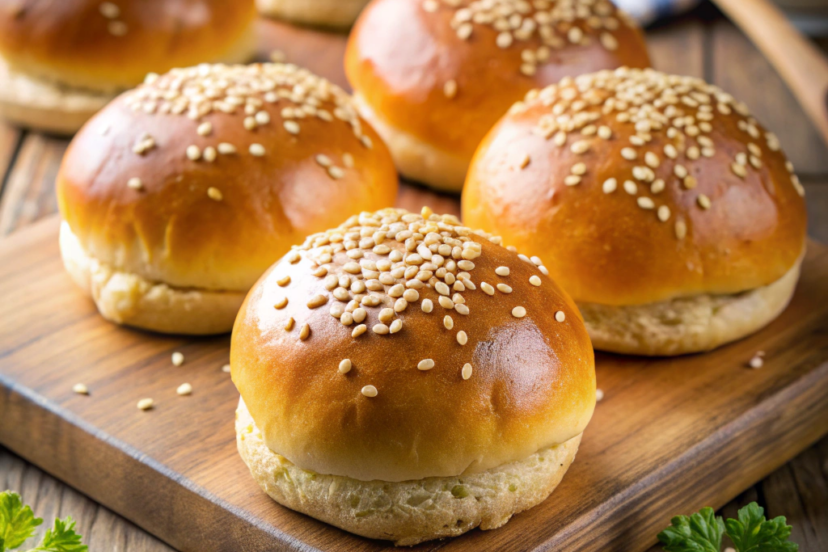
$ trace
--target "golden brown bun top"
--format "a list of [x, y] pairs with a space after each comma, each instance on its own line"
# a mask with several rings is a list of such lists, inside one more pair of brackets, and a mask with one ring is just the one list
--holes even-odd
[[231, 61], [239, 57], [234, 50], [251, 38], [256, 14], [254, 0], [0, 0], [0, 53], [19, 69], [73, 85], [98, 89], [126, 88], [136, 85], [151, 71], [163, 72], [175, 67], [184, 67], [207, 61]]
[[619, 305], [641, 304], [703, 293], [729, 294], [773, 283], [791, 269], [803, 251], [807, 219], [801, 187], [775, 136], [751, 117], [746, 107], [718, 88], [696, 78], [667, 75], [659, 72], [622, 69], [581, 76], [531, 93], [494, 127], [476, 153], [464, 187], [463, 214], [465, 222], [502, 235], [504, 241], [543, 258], [554, 278], [579, 302]]
[[[463, 226], [454, 217], [434, 215], [424, 208], [426, 218], [400, 210], [388, 209], [351, 218], [338, 228], [312, 236], [267, 272], [251, 291], [236, 320], [231, 346], [232, 378], [270, 448], [305, 469], [366, 480], [398, 481], [476, 472], [517, 460], [582, 433], [595, 405], [594, 359], [590, 341], [575, 304], [545, 273], [545, 269]], [[341, 374], [340, 363], [348, 359], [351, 369]]]
[[358, 117], [349, 96], [329, 82], [293, 65], [266, 64], [246, 66], [207, 65], [172, 71], [120, 96], [91, 120], [70, 143], [57, 178], [59, 209], [88, 254], [117, 268], [175, 286], [240, 291], [246, 291], [271, 264], [310, 233], [326, 229], [351, 214], [392, 204], [396, 197], [397, 177], [389, 152], [373, 130]]
[[485, 134], [513, 103], [531, 89], [554, 83], [566, 76], [622, 66], [649, 67], [649, 59], [641, 32], [632, 20], [607, 0], [500, 0], [496, 2], [473, 0], [374, 0], [362, 13], [351, 34], [346, 55], [346, 72], [356, 94], [361, 95], [370, 107], [395, 127], [439, 148], [470, 157]]

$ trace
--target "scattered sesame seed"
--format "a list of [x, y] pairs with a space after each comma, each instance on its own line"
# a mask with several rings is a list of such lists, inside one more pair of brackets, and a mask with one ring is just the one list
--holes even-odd
[[216, 149], [211, 146], [209, 146], [204, 149], [203, 156], [204, 160], [211, 163], [214, 162], [217, 157]]
[[447, 315], [445, 315], [443, 321], [444, 327], [449, 330], [452, 330], [454, 326], [454, 322], [451, 316]]
[[428, 299], [424, 299], [421, 304], [421, 308], [423, 312], [427, 313], [431, 313], [433, 310], [433, 305], [432, 301]]
[[77, 394], [88, 395], [89, 391], [86, 385], [82, 383], [77, 383], [72, 388], [73, 392]]
[[402, 320], [398, 319], [395, 319], [391, 324], [389, 328], [390, 333], [393, 334], [399, 332], [402, 328], [402, 324], [403, 326]]
[[179, 366], [183, 365], [184, 361], [184, 356], [181, 352], [177, 352], [177, 351], [172, 353], [171, 358], [172, 364], [178, 367]]
[[675, 232], [677, 239], [681, 240], [685, 238], [687, 232], [687, 228], [686, 223], [682, 220], [677, 220], [675, 224]]
[[564, 183], [566, 186], [574, 186], [580, 184], [581, 180], [581, 177], [576, 175], [570, 175], [566, 177], [565, 176]]
[[277, 284], [281, 287], [285, 287], [291, 283], [291, 279], [290, 275], [286, 275], [276, 280]]
[[637, 157], [637, 153], [634, 149], [629, 147], [626, 147], [621, 150], [621, 154], [624, 159], [631, 160], [635, 160]]
[[450, 80], [445, 83], [443, 88], [444, 94], [446, 98], [452, 99], [456, 96], [458, 88], [455, 80]]
[[237, 150], [232, 144], [226, 143], [220, 143], [217, 148], [217, 149], [220, 154], [227, 155], [235, 154]]
[[481, 289], [487, 294], [491, 296], [495, 295], [495, 289], [489, 284], [485, 282], [481, 282]]
[[223, 200], [223, 196], [221, 192], [221, 191], [214, 187], [209, 187], [207, 191], [207, 194], [209, 198], [215, 201], [221, 201]]
[[126, 35], [128, 31], [128, 27], [124, 22], [115, 20], [109, 21], [107, 26], [108, 32], [112, 35], [117, 37], [121, 37]]
[[364, 324], [358, 324], [360, 325], [356, 326], [352, 332], [352, 337], [356, 338], [357, 337], [363, 334], [367, 331], [367, 326]]
[[457, 342], [461, 345], [466, 345], [468, 341], [468, 339], [467, 335], [465, 331], [459, 331], [456, 336]]
[[314, 309], [324, 305], [328, 302], [328, 297], [320, 294], [315, 296], [310, 300], [308, 301], [307, 306], [310, 309]]
[[461, 371], [461, 376], [464, 380], [468, 380], [472, 376], [473, 370], [472, 366], [470, 363], [466, 363], [463, 367]]
[[249, 153], [254, 156], [261, 157], [265, 155], [265, 148], [261, 144], [255, 143], [249, 146]]
[[608, 194], [614, 192], [617, 188], [617, 180], [614, 178], [609, 178], [603, 183], [602, 187], [603, 193]]
[[496, 285], [496, 288], [501, 292], [507, 294], [512, 293], [512, 290], [513, 291], [511, 287], [505, 284], [501, 283], [500, 283]]
[[541, 279], [536, 275], [532, 275], [529, 279], [530, 284], [531, 284], [536, 287], [541, 285]]
[[711, 202], [709, 198], [707, 196], [703, 194], [698, 194], [700, 195], [696, 198], [698, 203], [701, 208], [706, 210], [710, 208], [711, 206]]
[[137, 408], [143, 411], [147, 411], [154, 408], [154, 400], [151, 398], [145, 398], [140, 400], [139, 400], [137, 404]]
[[274, 308], [279, 309], [279, 310], [284, 308], [288, 303], [288, 297], [284, 297], [280, 299], [274, 304]]
[[209, 122], [205, 122], [200, 124], [197, 128], [197, 133], [201, 136], [209, 136], [212, 132], [212, 124]]
[[531, 162], [531, 158], [528, 153], [524, 153], [519, 164], [520, 169], [525, 169], [530, 163]]
[[300, 130], [300, 126], [296, 121], [288, 120], [283, 123], [285, 130], [291, 134], [295, 135], [299, 134]]
[[657, 215], [658, 219], [662, 222], [666, 222], [670, 217], [671, 213], [669, 207], [665, 205], [661, 205], [657, 211]]
[[230, 364], [226, 364], [222, 366], [222, 372], [226, 373], [230, 373], [231, 371], [231, 366]]
[[361, 394], [366, 397], [372, 398], [378, 396], [378, 391], [376, 387], [372, 385], [367, 385], [361, 388]]
[[581, 140], [573, 143], [570, 149], [573, 153], [578, 154], [582, 154], [588, 151], [590, 147], [589, 142], [585, 140]]
[[352, 363], [350, 359], [344, 359], [339, 363], [338, 370], [339, 374], [346, 374], [350, 372], [352, 368]]
[[636, 195], [638, 190], [638, 188], [635, 182], [628, 180], [624, 182], [623, 187], [626, 192], [631, 195]]
[[143, 183], [141, 179], [136, 177], [135, 177], [128, 179], [127, 186], [130, 188], [135, 190], [139, 190], [143, 189]]
[[99, 5], [99, 11], [105, 18], [110, 19], [116, 19], [120, 14], [120, 8], [116, 5], [110, 2], [104, 2]]
[[306, 324], [303, 324], [300, 330], [299, 336], [300, 340], [304, 341], [305, 340], [310, 336], [310, 327], [308, 323], [304, 323]]
[[655, 204], [651, 198], [642, 196], [637, 198], [637, 203], [639, 207], [643, 209], [650, 210], [655, 208]]
[[555, 313], [555, 317], [556, 321], [560, 322], [564, 322], [565, 320], [565, 313], [562, 311], [558, 311]]
[[517, 318], [522, 318], [526, 316], [527, 312], [525, 308], [521, 306], [518, 306], [512, 309], [512, 315]]
[[201, 157], [201, 151], [199, 147], [195, 145], [191, 145], [186, 148], [186, 157], [193, 161], [198, 161]]
[[381, 335], [385, 335], [389, 333], [390, 329], [387, 325], [383, 324], [377, 324], [372, 327], [372, 331], [377, 334]]
[[509, 268], [505, 266], [500, 266], [495, 269], [495, 273], [500, 276], [504, 277], [509, 276], [510, 272]]
[[604, 393], [603, 390], [599, 389], [596, 389], [596, 402], [598, 402], [602, 401], [604, 397]]
[[750, 359], [749, 364], [750, 368], [754, 369], [758, 369], [763, 367], [764, 362], [762, 357], [758, 355], [757, 355]]
[[427, 371], [433, 369], [435, 365], [435, 362], [431, 359], [424, 359], [419, 362], [417, 366], [418, 370], [425, 371]]
[[176, 393], [180, 396], [188, 396], [192, 394], [193, 389], [191, 383], [183, 383], [176, 389]]

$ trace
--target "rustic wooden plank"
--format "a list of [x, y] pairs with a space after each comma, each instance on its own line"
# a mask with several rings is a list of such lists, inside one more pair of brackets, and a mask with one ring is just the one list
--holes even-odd
[[0, 236], [7, 235], [17, 229], [56, 212], [57, 208], [54, 188], [55, 178], [64, 152], [68, 144], [66, 140], [32, 133], [28, 133], [23, 139], [16, 161], [9, 173], [3, 195], [0, 199]]
[[701, 78], [705, 78], [705, 54], [704, 50], [705, 34], [705, 27], [703, 21], [694, 17], [689, 17], [662, 24], [648, 31], [647, 36], [648, 48], [654, 67], [661, 71], [677, 74], [684, 74]]
[[808, 232], [811, 237], [824, 244], [828, 244], [828, 177], [823, 181], [804, 184], [806, 191], [806, 204], [808, 211]]
[[23, 133], [19, 129], [0, 121], [0, 195], [2, 192], [5, 178], [14, 159], [14, 155], [21, 139]]
[[712, 24], [712, 37], [713, 81], [737, 98], [745, 102], [760, 121], [778, 135], [784, 149], [801, 175], [828, 174], [828, 149], [792, 94], [778, 75], [774, 72], [769, 63], [740, 31], [730, 21], [720, 20]]
[[[241, 537], [250, 552], [278, 547], [368, 550], [386, 549], [386, 543], [361, 539], [281, 508], [260, 492], [236, 454], [232, 424], [238, 394], [219, 368], [227, 359], [227, 338], [197, 339], [160, 336], [118, 328], [102, 320], [88, 301], [78, 294], [61, 270], [55, 238], [56, 222], [47, 220], [0, 242], [0, 294], [10, 299], [0, 303], [0, 407], [9, 423], [0, 426], [0, 440], [16, 452], [183, 550], [234, 550]], [[461, 538], [417, 548], [423, 550], [529, 549], [540, 546], [571, 550], [638, 550], [649, 547], [672, 514], [708, 505], [719, 507], [828, 431], [828, 346], [824, 330], [828, 321], [828, 250], [812, 243], [797, 297], [781, 318], [761, 333], [710, 354], [660, 360], [598, 355], [598, 381], [605, 395], [585, 436], [578, 458], [552, 499], [516, 517], [502, 529], [489, 532], [474, 531]], [[745, 362], [760, 348], [768, 352], [763, 370], [747, 370]], [[147, 414], [134, 408], [138, 397], [155, 397], [158, 407]], [[193, 384], [196, 393], [183, 400], [173, 390], [185, 380]], [[169, 358], [173, 350], [181, 350], [187, 359], [184, 367], [172, 369]], [[72, 394], [70, 386], [82, 380], [93, 392], [88, 398]]]

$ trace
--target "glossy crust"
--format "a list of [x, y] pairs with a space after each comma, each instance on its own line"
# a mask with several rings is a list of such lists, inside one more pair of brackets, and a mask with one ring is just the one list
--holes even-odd
[[[510, 47], [502, 48], [497, 45], [498, 31], [489, 25], [475, 24], [468, 40], [461, 39], [451, 24], [456, 9], [441, 3], [434, 13], [427, 11], [424, 0], [374, 0], [362, 13], [350, 35], [345, 62], [347, 76], [354, 90], [387, 126], [421, 141], [448, 155], [460, 157], [466, 165], [484, 135], [509, 107], [531, 89], [553, 83], [568, 75], [575, 75], [618, 66], [647, 67], [650, 63], [641, 32], [626, 16], [607, 3], [607, 16], [617, 23], [617, 29], [593, 28], [583, 19], [577, 19], [574, 24], [560, 22], [552, 25], [556, 33], [548, 60], [537, 65], [534, 75], [521, 74], [524, 50], [536, 51], [545, 44], [537, 31], [527, 40], [515, 39]], [[407, 165], [405, 175], [416, 179], [439, 178], [439, 169]], [[561, 30], [575, 26], [589, 44], [573, 44]], [[436, 183], [437, 187], [459, 191], [463, 183], [461, 178]], [[609, 51], [599, 38], [607, 33], [614, 37], [617, 48]], [[456, 84], [456, 93], [449, 98], [444, 89], [450, 80]], [[458, 7], [465, 7], [473, 2], [463, 0]], [[395, 159], [405, 155], [392, 149]]]
[[108, 91], [127, 88], [140, 83], [148, 72], [164, 72], [174, 67], [184, 67], [203, 62], [246, 62], [255, 50], [255, 36], [253, 26], [256, 15], [254, 0], [116, 0], [112, 2], [97, 0], [0, 0], [0, 54], [14, 67], [29, 74], [77, 87]]
[[[577, 87], [570, 81], [531, 95], [493, 128], [475, 155], [463, 193], [463, 221], [502, 236], [505, 243], [541, 257], [558, 283], [578, 302], [614, 306], [638, 305], [703, 294], [734, 294], [765, 286], [780, 279], [796, 265], [805, 244], [806, 216], [801, 187], [776, 138], [751, 117], [745, 107], [720, 90], [695, 79], [652, 72], [620, 71], [582, 77], [581, 86], [587, 95], [597, 94], [594, 82], [621, 80], [628, 86], [670, 82], [674, 90], [686, 87], [711, 99], [712, 119], [695, 121], [697, 139], [671, 125], [650, 129], [651, 140], [642, 146], [634, 146], [630, 138], [637, 133], [634, 122], [619, 122], [617, 110], [596, 116], [588, 135], [576, 129], [564, 134], [549, 125], [552, 104], [571, 105], [584, 96], [572, 95], [572, 103], [560, 99]], [[696, 110], [679, 101], [671, 121], [694, 115]], [[676, 160], [668, 157], [666, 146], [679, 144], [684, 140], [685, 149], [678, 148]], [[658, 165], [650, 171], [645, 151], [658, 157]], [[609, 139], [600, 138], [595, 128], [605, 126], [612, 132]], [[634, 149], [637, 157], [631, 161], [622, 156], [624, 148]], [[566, 183], [581, 162], [585, 174]], [[615, 178], [615, 191], [605, 192], [605, 182]], [[590, 148], [583, 153], [572, 152], [580, 141]], [[636, 184], [634, 194], [625, 191], [625, 182]], [[584, 113], [596, 113], [597, 107], [584, 109]], [[653, 186], [662, 181], [663, 191]]]
[[353, 24], [360, 12], [370, 0], [256, 0], [257, 7], [262, 14], [269, 16], [303, 24], [340, 28], [348, 27]]
[[[469, 277], [475, 288], [461, 291], [452, 309], [439, 301], [442, 280], [433, 279], [418, 290], [418, 297], [392, 316], [403, 324], [398, 332], [381, 334], [373, 330], [383, 309], [397, 303], [391, 283], [369, 293], [383, 304], [363, 307], [367, 314], [365, 334], [351, 336], [358, 323], [344, 324], [346, 313], [335, 319], [331, 309], [347, 309], [347, 298], [359, 294], [341, 295], [336, 283], [352, 260], [342, 251], [333, 253], [326, 277], [312, 275], [326, 254], [320, 248], [299, 249], [273, 266], [250, 292], [237, 318], [231, 344], [232, 378], [270, 449], [303, 469], [365, 481], [380, 480], [392, 482], [476, 473], [528, 457], [544, 448], [560, 444], [582, 433], [596, 404], [593, 350], [577, 309], [567, 295], [533, 263], [475, 233], [467, 235], [482, 248]], [[347, 228], [366, 227], [377, 231], [380, 227], [351, 220], [331, 234], [348, 234]], [[370, 264], [390, 257], [367, 248], [359, 261]], [[509, 284], [513, 291], [486, 293], [482, 282]], [[381, 243], [396, 252], [405, 247], [393, 237]], [[337, 369], [343, 359], [350, 359], [353, 368], [344, 375]], [[387, 209], [377, 215], [390, 220], [405, 213]], [[377, 396], [364, 396], [360, 391], [369, 384], [377, 389]], [[434, 368], [424, 371], [417, 368], [426, 359], [434, 360]], [[511, 268], [510, 276], [496, 276], [495, 269], [502, 266]], [[314, 309], [307, 304], [317, 295], [326, 303]], [[525, 307], [525, 317], [517, 318], [511, 313], [516, 306]], [[462, 375], [466, 362], [474, 369], [467, 380]], [[426, 300], [433, 302], [433, 310], [425, 313], [421, 307]], [[469, 338], [464, 346], [457, 340], [460, 330]], [[431, 218], [457, 225], [456, 218]], [[452, 330], [445, 325], [444, 317], [451, 316]], [[309, 248], [320, 236], [312, 236], [306, 243]]]
[[236, 419], [237, 446], [240, 454], [254, 478], [265, 492], [280, 504], [354, 533], [370, 538], [392, 540], [396, 546], [409, 546], [431, 539], [456, 536], [478, 527], [483, 530], [495, 529], [505, 524], [515, 514], [533, 507], [547, 498], [560, 482], [574, 459], [581, 439], [579, 435], [562, 444], [544, 449], [526, 458], [475, 474], [459, 477], [435, 477], [396, 483], [376, 480], [367, 482], [340, 476], [320, 474], [300, 468], [268, 448], [244, 403], [240, 401]]
[[[305, 235], [329, 227], [355, 212], [375, 209], [395, 201], [398, 180], [390, 156], [375, 131], [358, 119], [347, 95], [330, 83], [296, 67], [266, 64], [262, 66], [204, 67], [175, 71], [118, 98], [86, 125], [69, 146], [56, 180], [60, 211], [86, 254], [120, 272], [135, 274], [150, 282], [201, 290], [246, 292], [267, 268]], [[270, 88], [274, 81], [285, 81], [270, 92], [256, 91], [239, 100], [255, 108], [235, 107], [217, 98], [216, 108], [199, 116], [206, 104], [185, 103], [183, 93], [169, 103], [152, 97], [167, 94], [171, 85], [182, 80], [194, 88], [213, 79]], [[310, 102], [318, 104], [315, 115], [295, 113]], [[187, 158], [189, 146], [196, 146], [198, 159]], [[245, 126], [246, 119], [261, 120], [249, 131]], [[324, 155], [332, 167], [321, 166], [319, 156]], [[140, 179], [140, 189], [129, 187], [132, 179]], [[181, 114], [165, 113], [172, 104]], [[221, 153], [228, 144], [234, 147], [233, 153]], [[304, 90], [302, 98], [292, 96], [294, 90]], [[250, 148], [261, 147], [256, 156]]]

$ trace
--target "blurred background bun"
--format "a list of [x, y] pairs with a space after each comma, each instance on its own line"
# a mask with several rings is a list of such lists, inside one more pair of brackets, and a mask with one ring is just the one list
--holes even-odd
[[472, 162], [463, 195], [463, 221], [502, 236], [505, 242], [546, 260], [551, 274], [578, 302], [596, 348], [623, 353], [666, 355], [707, 350], [754, 332], [778, 316], [793, 293], [805, 244], [806, 218], [803, 190], [775, 135], [756, 122], [745, 105], [720, 89], [697, 78], [669, 75], [651, 70], [620, 69], [580, 76], [530, 93], [500, 121], [481, 144]]
[[164, 72], [174, 67], [186, 67], [202, 62], [244, 62], [254, 54], [256, 43], [254, 28], [256, 14], [254, 0], [62, 0], [56, 3], [33, 0], [0, 0], [0, 115], [17, 123], [49, 131], [72, 133], [118, 91], [138, 85], [149, 72]]
[[544, 500], [565, 474], [595, 406], [595, 377], [592, 347], [575, 304], [548, 275], [541, 263], [500, 246], [497, 238], [465, 228], [452, 216], [387, 209], [353, 216], [339, 227], [311, 236], [267, 272], [249, 294], [237, 318], [231, 342], [232, 378], [241, 395], [237, 424], [239, 451], [263, 489], [284, 505], [363, 536], [394, 540], [399, 546], [462, 533], [474, 528], [492, 529], [505, 524], [512, 515]]
[[164, 332], [201, 334], [228, 332], [245, 294], [266, 268], [308, 234], [329, 227], [348, 215], [394, 203], [398, 181], [389, 153], [376, 133], [358, 115], [348, 95], [331, 83], [293, 65], [259, 64], [247, 66], [202, 65], [148, 78], [145, 84], [120, 96], [85, 126], [68, 148], [57, 178], [58, 202], [64, 219], [62, 249], [68, 270], [92, 296], [104, 316], [116, 322]]
[[264, 15], [301, 24], [338, 28], [346, 28], [352, 25], [361, 11], [369, 0], [256, 0], [259, 11]]
[[363, 12], [351, 34], [346, 55], [346, 71], [360, 109], [386, 141], [403, 176], [443, 190], [460, 192], [469, 162], [480, 140], [497, 120], [529, 90], [557, 82], [562, 77], [622, 66], [646, 67], [650, 64], [642, 34], [636, 24], [607, 0], [566, 2], [510, 0], [491, 1], [467, 0], [374, 0]]

